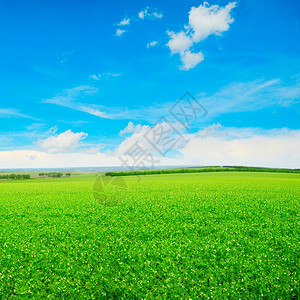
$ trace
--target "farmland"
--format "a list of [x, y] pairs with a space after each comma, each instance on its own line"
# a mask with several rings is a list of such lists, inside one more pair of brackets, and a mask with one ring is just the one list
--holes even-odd
[[152, 175], [140, 176], [139, 180], [134, 176], [126, 177], [126, 195], [115, 205], [103, 205], [99, 199], [94, 199], [93, 187], [96, 178], [94, 174], [67, 178], [45, 178], [16, 181], [0, 182], [0, 298], [71, 299], [100, 299], [140, 299], [144, 298], [175, 299], [299, 299], [299, 271], [300, 249], [299, 216], [300, 178], [299, 174], [236, 172], [201, 173]]

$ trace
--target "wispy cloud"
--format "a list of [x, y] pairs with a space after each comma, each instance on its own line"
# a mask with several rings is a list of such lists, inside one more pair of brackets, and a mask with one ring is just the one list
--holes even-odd
[[28, 115], [22, 113], [18, 110], [17, 109], [5, 108], [0, 108], [0, 118], [26, 118], [36, 120], [36, 119]]
[[[253, 111], [274, 105], [274, 104], [281, 105], [283, 104], [281, 95], [279, 90], [283, 89], [287, 91], [295, 89], [295, 86], [286, 86], [280, 82], [280, 79], [273, 79], [267, 81], [259, 80], [248, 82], [236, 82], [224, 87], [217, 92], [211, 95], [203, 95], [199, 94], [197, 98], [205, 107], [209, 112], [208, 117], [212, 118], [225, 113], [236, 112]], [[293, 100], [298, 100], [295, 96]]]
[[130, 18], [126, 18], [126, 16], [122, 21], [117, 24], [119, 26], [126, 26], [130, 24]]
[[[270, 80], [257, 80], [249, 82], [236, 82], [226, 86], [211, 95], [207, 94], [199, 93], [195, 95], [197, 99], [205, 108], [209, 112], [203, 120], [205, 122], [213, 119], [223, 114], [237, 112], [254, 111], [276, 105], [284, 107], [299, 103], [300, 99], [300, 83], [297, 82], [291, 85], [287, 85], [279, 79], [274, 79]], [[45, 103], [49, 103], [67, 107], [76, 110], [84, 112], [101, 118], [112, 119], [117, 119], [146, 121], [150, 123], [154, 123], [161, 117], [169, 114], [168, 110], [175, 103], [176, 99], [172, 102], [161, 102], [161, 104], [152, 106], [135, 108], [121, 107], [110, 107], [84, 103], [83, 98], [97, 93], [98, 89], [88, 86], [80, 86], [75, 88], [66, 90], [50, 99], [46, 99], [41, 102]], [[145, 114], [145, 111], [151, 111], [151, 114]]]
[[92, 80], [93, 79], [97, 81], [100, 81], [102, 79], [106, 79], [112, 77], [118, 77], [122, 75], [122, 73], [100, 73], [98, 74], [93, 74], [89, 76]]
[[149, 7], [146, 7], [138, 13], [138, 17], [141, 19], [162, 19], [163, 17], [163, 13]]
[[147, 45], [147, 48], [150, 48], [156, 46], [158, 43], [158, 41], [151, 41], [153, 42], [149, 42]]
[[[196, 122], [206, 123], [215, 119], [224, 114], [233, 113], [256, 111], [273, 106], [288, 107], [298, 103], [300, 103], [300, 82], [296, 82], [292, 84], [288, 84], [277, 78], [273, 79], [267, 80], [258, 79], [253, 81], [245, 82], [235, 82], [223, 87], [218, 91], [211, 94], [199, 93], [194, 95], [201, 105], [203, 105], [208, 112], [205, 118], [201, 118]], [[151, 115], [146, 115], [142, 113], [142, 110], [129, 111], [132, 120], [146, 120], [151, 123], [163, 116], [168, 116], [170, 107], [174, 105], [176, 98], [173, 102], [165, 102], [155, 106], [144, 108], [145, 111], [151, 111]]]
[[112, 116], [108, 116], [105, 112], [103, 112], [96, 108], [88, 107], [90, 106], [81, 105], [79, 107], [78, 105], [79, 110], [86, 113], [102, 118], [112, 119], [113, 118]]
[[41, 101], [44, 103], [50, 103], [68, 107], [73, 104], [74, 101], [76, 101], [84, 96], [89, 95], [94, 95], [98, 92], [97, 88], [86, 85], [82, 85], [71, 89], [67, 89], [63, 91], [64, 92], [58, 94], [54, 97], [50, 99], [46, 99]]
[[89, 76], [91, 78], [98, 81], [101, 79], [101, 74], [93, 74]]
[[[71, 109], [79, 111], [102, 118], [109, 119], [128, 119], [129, 115], [126, 108], [118, 108], [106, 107], [94, 104], [87, 104], [83, 102], [83, 98], [87, 96], [92, 96], [98, 93], [98, 89], [87, 85], [83, 85], [71, 89], [67, 89], [60, 93], [59, 93], [52, 98], [42, 100], [42, 103], [54, 104], [57, 105], [67, 107]], [[125, 116], [128, 115], [128, 117]]]
[[47, 126], [45, 123], [32, 123], [32, 124], [25, 127], [27, 130], [32, 131], [36, 131], [41, 129]]
[[115, 25], [119, 27], [119, 28], [116, 29], [116, 33], [114, 33], [118, 36], [122, 36], [128, 30], [122, 29], [125, 27], [123, 26], [128, 26], [133, 23], [139, 21], [146, 20], [146, 19], [150, 20], [161, 19], [163, 18], [163, 13], [153, 8], [147, 7], [138, 12], [138, 17], [133, 16], [131, 17], [126, 17], [121, 21], [117, 23], [113, 24]]
[[57, 105], [67, 107], [76, 110], [80, 111], [97, 116], [102, 118], [106, 118], [110, 119], [111, 117], [102, 111], [100, 110], [99, 106], [92, 105], [88, 106], [88, 105], [82, 103], [81, 101], [83, 97], [88, 96], [95, 95], [98, 91], [98, 89], [87, 85], [83, 85], [71, 89], [67, 89], [53, 97], [54, 98], [46, 99], [42, 100], [42, 103], [56, 104]]
[[127, 32], [127, 30], [119, 29], [120, 28], [116, 29], [116, 35], [120, 37], [121, 36], [125, 33]]
[[72, 51], [65, 51], [59, 54], [59, 62], [62, 64], [67, 63], [69, 60], [70, 56], [74, 54], [74, 50], [70, 50]]
[[[234, 82], [221, 88], [217, 92], [210, 94], [200, 93], [200, 92], [194, 95], [201, 105], [203, 105], [208, 112], [205, 118], [201, 118], [198, 122], [206, 122], [211, 121], [224, 114], [233, 113], [255, 111], [273, 106], [275, 105], [283, 107], [288, 107], [295, 104], [300, 103], [300, 81], [289, 85], [277, 78], [269, 80], [258, 79], [253, 81], [245, 82]], [[130, 115], [132, 120], [145, 120], [151, 123], [163, 116], [169, 116], [169, 110], [174, 104], [176, 100], [175, 98], [173, 102], [163, 102], [159, 105], [151, 106], [135, 110], [131, 110], [126, 113]], [[151, 111], [151, 115], [143, 113], [143, 111]]]

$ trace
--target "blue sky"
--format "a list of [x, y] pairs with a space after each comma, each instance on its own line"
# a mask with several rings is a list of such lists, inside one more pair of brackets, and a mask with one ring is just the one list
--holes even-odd
[[[188, 132], [181, 129], [181, 133], [187, 138], [187, 143], [175, 147], [161, 160], [161, 164], [237, 164], [300, 167], [298, 147], [299, 140], [300, 58], [300, 4], [297, 0], [283, 1], [272, 0], [211, 1], [207, 3], [200, 1], [0, 1], [0, 127], [0, 168], [32, 166], [38, 167], [77, 166], [117, 165], [122, 151], [137, 139], [163, 116], [169, 116], [168, 109], [188, 90], [208, 111], [207, 116], [191, 122]], [[250, 148], [256, 145], [261, 138], [265, 153], [269, 151], [273, 154], [257, 159], [257, 152], [262, 149]], [[214, 153], [210, 148], [218, 149], [224, 143], [226, 150]], [[202, 155], [198, 155], [200, 146], [209, 149]], [[199, 140], [202, 133], [207, 135]], [[279, 145], [286, 144], [286, 149]]]

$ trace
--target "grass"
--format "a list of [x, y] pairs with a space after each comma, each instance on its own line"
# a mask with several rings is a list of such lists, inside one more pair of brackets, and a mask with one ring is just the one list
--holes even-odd
[[298, 174], [225, 172], [215, 173], [170, 174], [141, 176], [141, 182], [134, 176], [126, 177], [127, 195], [123, 202], [115, 206], [105, 206], [94, 200], [92, 188], [96, 176], [75, 177], [56, 179], [37, 179], [0, 183], [0, 298], [7, 299], [31, 298], [36, 299], [135, 299], [197, 299], [299, 299], [299, 220], [300, 178]]

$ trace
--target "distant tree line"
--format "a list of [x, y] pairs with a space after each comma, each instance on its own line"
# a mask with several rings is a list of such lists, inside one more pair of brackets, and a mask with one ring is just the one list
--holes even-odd
[[[49, 172], [45, 173], [39, 173], [39, 177], [44, 177], [59, 178], [63, 176], [64, 174], [61, 172]], [[66, 177], [70, 177], [71, 175], [71, 173], [65, 173], [65, 174]]]
[[151, 170], [128, 171], [116, 172], [108, 172], [104, 174], [107, 176], [121, 176], [142, 175], [161, 174], [184, 173], [190, 173], [213, 172], [230, 172], [234, 171], [251, 172], [265, 172], [288, 173], [300, 173], [300, 169], [288, 169], [272, 168], [250, 167], [244, 167], [240, 166], [236, 167], [232, 166], [227, 166], [225, 167], [221, 167], [217, 168], [213, 167], [207, 168], [191, 168], [173, 169]]
[[224, 166], [221, 168], [227, 168], [244, 169], [254, 169], [271, 170], [280, 172], [287, 171], [300, 171], [300, 169], [293, 169], [277, 168], [273, 168], [259, 167], [255, 167], [239, 166]]
[[26, 179], [30, 179], [30, 175], [28, 174], [6, 174], [4, 175], [0, 175], [0, 179], [8, 179], [13, 180]]

